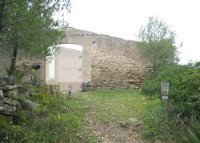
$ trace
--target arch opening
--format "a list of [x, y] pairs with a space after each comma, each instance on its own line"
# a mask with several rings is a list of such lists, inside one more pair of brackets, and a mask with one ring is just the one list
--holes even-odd
[[56, 45], [56, 50], [54, 51], [52, 50], [53, 53], [52, 56], [47, 57], [46, 64], [46, 84], [49, 85], [59, 85], [61, 91], [65, 91], [68, 90], [69, 85], [72, 89], [74, 91], [81, 91], [82, 89], [82, 85], [84, 77], [84, 62], [83, 62], [85, 57], [84, 53], [84, 49], [83, 46], [76, 44], [58, 44], [60, 45]]

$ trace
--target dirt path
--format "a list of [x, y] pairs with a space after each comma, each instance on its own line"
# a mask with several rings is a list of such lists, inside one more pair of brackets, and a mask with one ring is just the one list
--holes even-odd
[[95, 107], [90, 107], [86, 109], [88, 111], [86, 115], [85, 123], [85, 127], [92, 131], [92, 132], [98, 139], [98, 143], [147, 143], [140, 139], [139, 134], [142, 128], [143, 128], [143, 124], [140, 122], [135, 118], [131, 118], [126, 122], [118, 122], [118, 121], [113, 115], [112, 119], [113, 118], [112, 122], [106, 123], [97, 119], [96, 117], [98, 113], [96, 112]]

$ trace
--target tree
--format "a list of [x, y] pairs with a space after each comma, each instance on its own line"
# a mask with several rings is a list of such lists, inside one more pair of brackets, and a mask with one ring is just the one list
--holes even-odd
[[66, 10], [69, 6], [70, 0], [0, 0], [0, 50], [8, 50], [12, 52], [12, 58], [10, 66], [9, 75], [13, 75], [15, 72], [16, 60], [19, 49], [33, 54], [43, 54], [44, 56], [49, 54], [48, 47], [54, 45], [60, 41], [63, 35], [63, 32], [57, 28], [61, 25], [59, 20], [55, 21], [53, 18], [53, 14], [58, 11]]
[[140, 29], [139, 34], [139, 40], [138, 44], [139, 50], [142, 55], [142, 56], [146, 57], [153, 66], [153, 71], [155, 71], [158, 66], [177, 62], [178, 61], [177, 54], [177, 48], [175, 45], [175, 32], [171, 31], [170, 32], [169, 26], [165, 23], [157, 19], [158, 18], [149, 17], [149, 20], [147, 24]]

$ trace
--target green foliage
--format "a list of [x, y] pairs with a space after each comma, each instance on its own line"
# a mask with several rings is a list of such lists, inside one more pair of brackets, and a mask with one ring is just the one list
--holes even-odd
[[30, 143], [41, 142], [63, 142], [72, 143], [87, 142], [87, 136], [85, 135], [81, 125], [84, 115], [84, 113], [80, 106], [73, 100], [67, 99], [61, 95], [51, 96], [45, 94], [44, 89], [37, 89], [32, 97], [20, 98], [22, 100], [26, 100], [28, 99], [36, 103], [35, 108], [31, 110], [27, 108], [18, 110], [14, 117], [14, 124], [10, 124], [11, 119], [6, 119], [0, 118], [0, 137], [1, 137], [0, 141], [9, 142], [21, 143], [22, 142]]
[[[161, 106], [160, 101], [157, 97], [154, 96], [150, 97], [141, 95], [141, 92], [140, 92], [136, 90], [120, 90], [114, 89], [116, 90], [97, 90], [83, 93], [84, 95], [79, 97], [81, 100], [81, 104], [83, 104], [87, 109], [88, 110], [92, 109], [92, 113], [89, 118], [93, 118], [93, 121], [94, 127], [98, 124], [104, 124], [102, 125], [107, 126], [110, 128], [111, 134], [116, 131], [116, 127], [118, 128], [119, 124], [126, 124], [126, 123], [130, 124], [131, 129], [135, 127], [134, 123], [130, 122], [130, 118], [135, 119], [135, 120], [138, 124], [139, 121], [138, 127], [136, 127], [139, 131], [143, 129], [140, 128], [146, 128], [148, 122], [146, 122], [147, 118], [154, 116], [151, 114], [161, 110]], [[118, 140], [126, 142], [125, 140], [119, 137]], [[122, 134], [124, 134], [127, 130], [122, 129]], [[144, 125], [143, 125], [142, 121], [145, 121]], [[107, 133], [106, 136], [110, 136]], [[101, 133], [104, 134], [106, 133]]]
[[70, 0], [59, 1], [45, 0], [22, 0], [13, 2], [13, 0], [0, 1], [1, 8], [0, 6], [0, 44], [1, 48], [5, 51], [10, 51], [12, 56], [11, 58], [12, 60], [10, 68], [10, 75], [14, 73], [15, 69], [17, 54], [19, 50], [33, 54], [42, 55], [49, 55], [50, 53], [48, 47], [57, 44], [65, 34], [61, 30], [57, 30], [60, 24], [61, 26], [60, 21], [55, 21], [53, 18], [53, 14], [58, 11], [61, 11], [68, 8]]
[[[9, 0], [5, 2], [1, 5], [5, 5], [4, 9], [3, 10], [3, 16], [1, 21], [2, 23], [2, 31], [0, 36], [1, 40], [2, 47], [9, 48], [16, 48], [21, 49], [38, 54], [39, 53], [46, 52], [46, 49], [50, 46], [57, 42], [60, 38], [61, 32], [57, 30], [55, 30], [55, 27], [58, 23], [58, 21], [54, 21], [52, 18], [53, 13], [63, 7], [63, 3], [64, 4], [68, 3], [68, 0], [62, 3], [58, 2], [52, 2], [49, 0], [41, 1], [37, 0], [33, 1], [29, 1], [25, 0], [17, 1], [14, 3], [10, 0]], [[60, 8], [57, 8], [59, 4]]]
[[[31, 76], [36, 78], [37, 80], [36, 71], [32, 69], [32, 65], [31, 65], [28, 63], [24, 62], [24, 63], [16, 65], [16, 68], [12, 75], [14, 77], [16, 84], [25, 84], [29, 83], [30, 85], [31, 81], [31, 77], [30, 79]], [[10, 68], [6, 68], [5, 70], [8, 76], [9, 74], [10, 76]]]
[[[170, 65], [161, 67], [155, 72], [151, 73], [143, 84], [142, 88], [142, 92], [147, 95], [155, 95], [160, 94], [160, 87], [161, 81], [169, 81], [169, 110], [164, 112], [158, 112], [154, 115], [152, 115], [152, 119], [147, 117], [147, 121], [148, 127], [144, 133], [144, 137], [148, 139], [154, 140], [157, 138], [171, 142], [174, 140], [176, 142], [181, 142], [182, 136], [185, 136], [184, 140], [190, 142], [199, 142], [199, 132], [196, 131], [200, 130], [198, 126], [194, 127], [192, 124], [199, 122], [200, 118], [200, 80], [199, 82], [200, 75], [200, 71], [199, 62], [194, 64], [190, 64], [186, 66], [180, 65]], [[187, 132], [187, 134], [185, 134], [180, 131]], [[181, 132], [181, 136], [179, 133]]]
[[[199, 120], [200, 118], [200, 95], [200, 80], [199, 82], [200, 76], [200, 70], [199, 63], [194, 64], [196, 65], [190, 66], [189, 66], [187, 70], [180, 76], [177, 79], [176, 85], [174, 85], [170, 94], [170, 98], [172, 99], [172, 103], [174, 107], [173, 106], [173, 110], [177, 115], [177, 113], [181, 113], [181, 117], [184, 118], [185, 118], [186, 122], [190, 122], [190, 119], [194, 120], [197, 119]], [[187, 119], [188, 117], [189, 119], [189, 120]]]
[[167, 112], [165, 112], [162, 108], [158, 108], [158, 106], [151, 115], [143, 119], [146, 126], [142, 132], [142, 137], [147, 140], [153, 143], [154, 142], [161, 141], [161, 142], [163, 141], [167, 143], [175, 143], [180, 142], [182, 143], [182, 138], [186, 131], [186, 127], [182, 124], [181, 125], [181, 121], [175, 117], [168, 116]]
[[187, 132], [185, 133], [181, 133], [182, 139], [182, 141], [180, 142], [185, 143], [192, 143], [190, 142], [195, 143], [199, 143], [200, 141], [200, 123], [196, 123], [191, 126], [192, 127], [187, 128]]
[[178, 81], [177, 81], [180, 76], [187, 70], [187, 67], [182, 65], [173, 64], [171, 65], [163, 66], [159, 68], [154, 72], [150, 73], [146, 79], [143, 83], [141, 89], [142, 93], [146, 95], [160, 95], [161, 91], [161, 82], [166, 81], [170, 82], [169, 83], [170, 88], [169, 92], [170, 96], [173, 91], [173, 89], [176, 89], [176, 87], [175, 87]]
[[200, 105], [199, 107], [200, 101], [200, 80], [199, 82], [200, 74], [200, 70], [198, 64], [192, 66], [172, 65], [159, 68], [157, 71], [149, 75], [149, 76], [143, 84], [142, 88], [142, 92], [147, 95], [151, 95], [160, 94], [160, 85], [162, 81], [168, 81], [170, 86], [169, 93], [169, 97], [171, 101], [172, 105], [171, 112], [176, 115], [181, 113], [181, 118], [187, 117], [192, 118], [200, 118]]
[[174, 63], [178, 60], [177, 55], [177, 48], [175, 45], [175, 32], [170, 31], [169, 26], [165, 23], [161, 21], [156, 18], [151, 17], [150, 16], [149, 21], [144, 27], [141, 27], [139, 34], [139, 39], [138, 46], [141, 54], [148, 59], [149, 62], [152, 63], [153, 67], [153, 72], [158, 66], [162, 65], [171, 64], [169, 63]]

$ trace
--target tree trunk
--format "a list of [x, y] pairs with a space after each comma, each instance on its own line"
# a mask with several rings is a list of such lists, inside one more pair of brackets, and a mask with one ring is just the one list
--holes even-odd
[[153, 72], [155, 72], [156, 68], [156, 61], [154, 59], [153, 64]]
[[3, 14], [5, 5], [5, 1], [3, 0], [0, 2], [0, 33], [2, 31], [3, 27]]
[[16, 68], [16, 61], [18, 49], [17, 43], [13, 51], [13, 54], [12, 59], [9, 72], [9, 75], [14, 75]]

